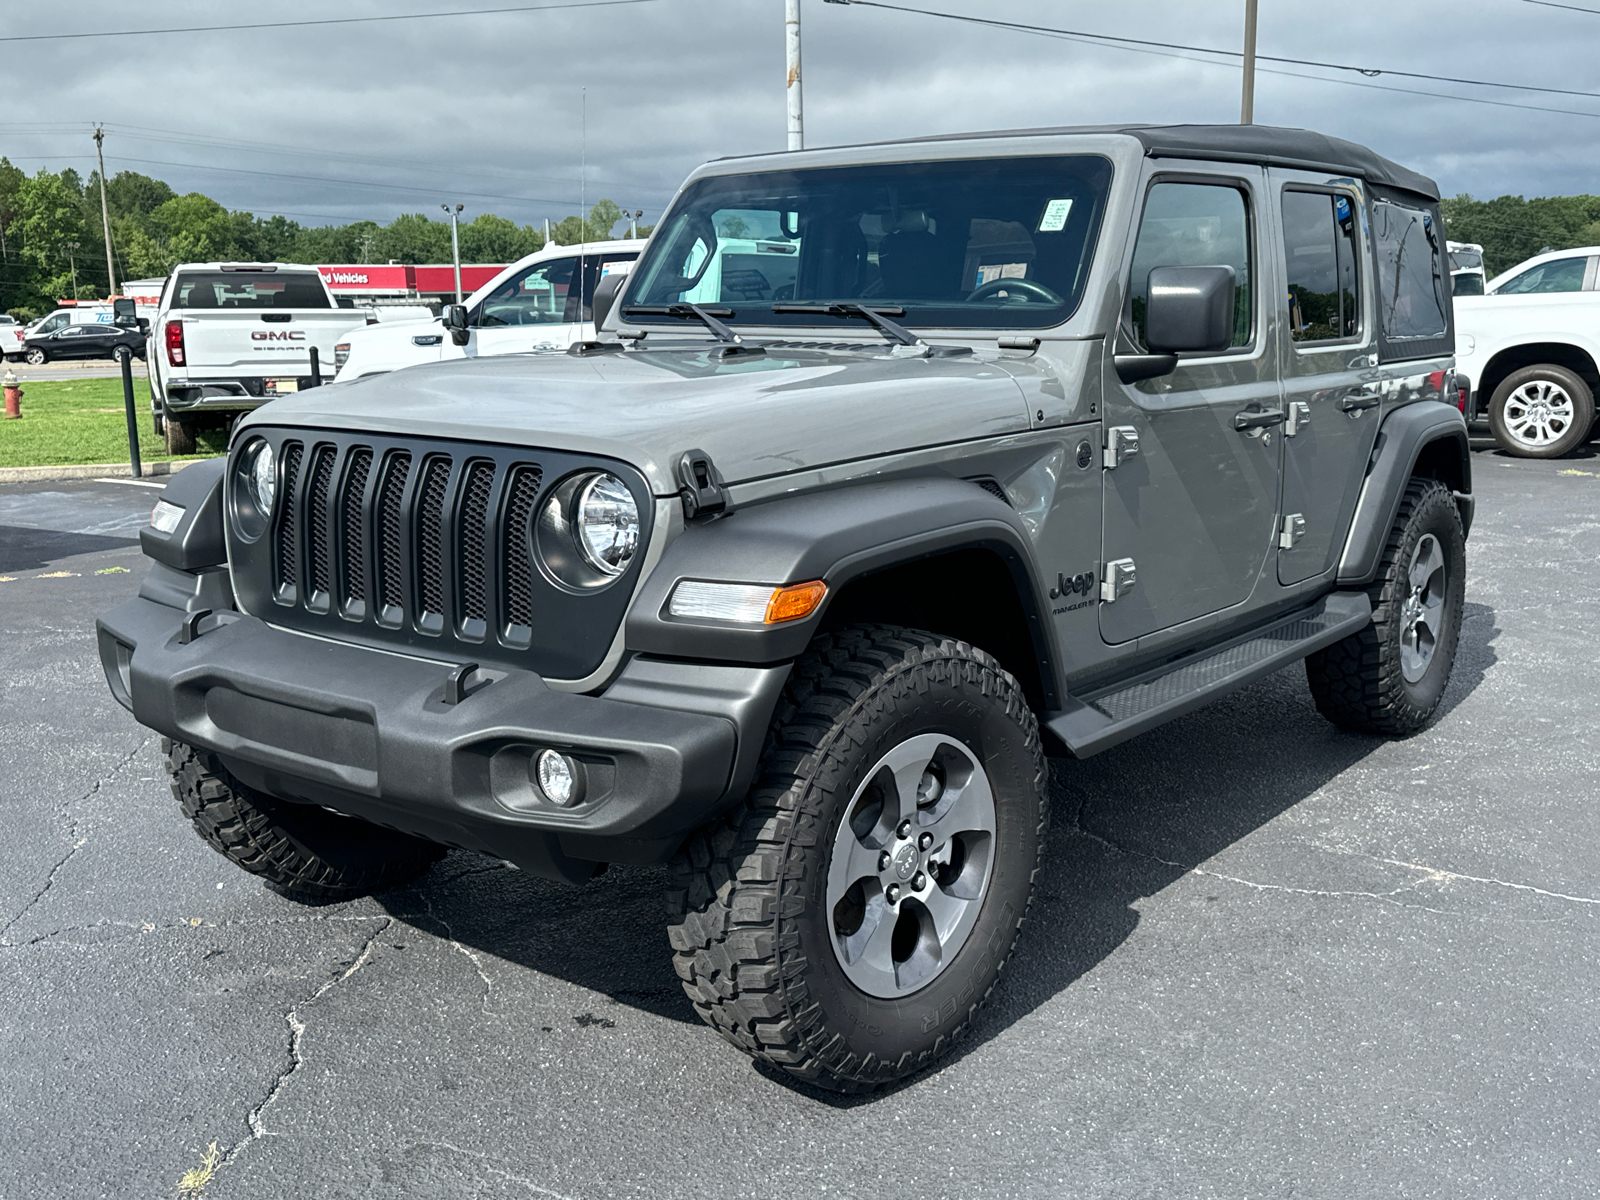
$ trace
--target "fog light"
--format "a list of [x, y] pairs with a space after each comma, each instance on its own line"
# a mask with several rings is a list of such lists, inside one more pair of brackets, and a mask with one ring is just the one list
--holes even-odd
[[552, 804], [564, 807], [575, 803], [579, 794], [579, 783], [576, 765], [565, 756], [553, 750], [546, 749], [540, 753], [536, 761], [537, 780], [541, 791]]

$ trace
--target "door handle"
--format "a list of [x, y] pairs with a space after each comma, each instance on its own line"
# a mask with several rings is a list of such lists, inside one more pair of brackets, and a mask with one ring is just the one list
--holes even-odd
[[1346, 413], [1357, 412], [1379, 406], [1382, 402], [1382, 397], [1369, 393], [1361, 393], [1348, 397], [1341, 402], [1341, 410]]
[[1250, 409], [1236, 413], [1233, 420], [1234, 428], [1240, 432], [1268, 428], [1284, 423], [1288, 414], [1282, 409]]

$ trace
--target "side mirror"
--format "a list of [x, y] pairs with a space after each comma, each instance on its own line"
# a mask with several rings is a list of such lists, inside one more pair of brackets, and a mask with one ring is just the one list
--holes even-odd
[[445, 306], [442, 315], [442, 323], [449, 332], [453, 343], [458, 346], [466, 346], [470, 338], [467, 322], [467, 308], [459, 303]]
[[592, 312], [593, 324], [598, 332], [613, 308], [621, 292], [629, 277], [627, 273], [615, 273], [606, 276], [599, 281], [594, 290], [592, 302]]
[[131, 298], [119, 298], [112, 301], [113, 313], [113, 323], [119, 328], [137, 328], [138, 322], [136, 311], [136, 302]]
[[1235, 272], [1230, 266], [1201, 266], [1197, 267], [1161, 267], [1150, 271], [1146, 315], [1146, 344], [1153, 354], [1226, 351], [1232, 341], [1235, 311]]

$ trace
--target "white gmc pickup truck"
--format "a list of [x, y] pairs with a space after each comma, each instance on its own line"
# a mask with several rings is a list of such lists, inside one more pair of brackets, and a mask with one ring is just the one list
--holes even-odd
[[1469, 380], [1468, 422], [1486, 420], [1498, 444], [1513, 456], [1559, 458], [1583, 446], [1595, 431], [1595, 393], [1600, 386], [1600, 247], [1583, 247], [1537, 255], [1489, 281], [1482, 296], [1455, 295], [1457, 369]]
[[[149, 378], [156, 432], [165, 436], [172, 454], [193, 453], [196, 431], [208, 425], [226, 424], [270, 399], [333, 379], [335, 345], [347, 331], [366, 322], [363, 312], [340, 308], [315, 267], [280, 263], [207, 263], [179, 265], [168, 278], [151, 331]], [[318, 370], [312, 374], [312, 348], [317, 352]]]

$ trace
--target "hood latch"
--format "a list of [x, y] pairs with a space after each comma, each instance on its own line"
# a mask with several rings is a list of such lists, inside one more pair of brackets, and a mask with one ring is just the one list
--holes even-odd
[[677, 473], [686, 520], [711, 520], [732, 511], [732, 505], [726, 491], [725, 482], [706, 451], [695, 449], [683, 454], [678, 461]]

